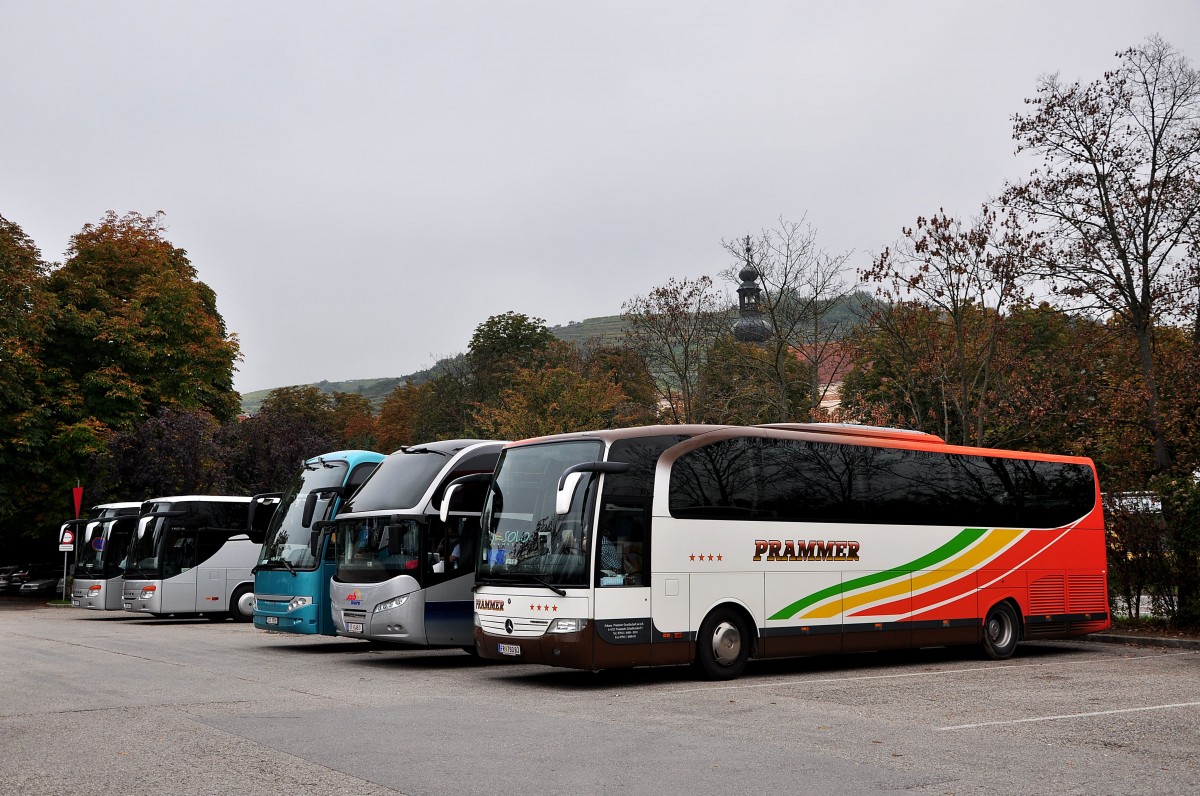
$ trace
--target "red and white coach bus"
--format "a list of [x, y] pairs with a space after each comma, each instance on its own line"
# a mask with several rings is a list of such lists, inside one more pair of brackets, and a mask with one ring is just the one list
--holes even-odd
[[979, 644], [992, 659], [1008, 658], [1022, 639], [1064, 638], [1109, 627], [1104, 526], [1094, 465], [1085, 458], [953, 446], [932, 435], [895, 429], [835, 424], [783, 424], [771, 426], [662, 426], [568, 434], [511, 443], [500, 456], [481, 519], [482, 541], [475, 596], [476, 646], [482, 656], [585, 669], [694, 663], [711, 679], [736, 678], [750, 659], [910, 647]]

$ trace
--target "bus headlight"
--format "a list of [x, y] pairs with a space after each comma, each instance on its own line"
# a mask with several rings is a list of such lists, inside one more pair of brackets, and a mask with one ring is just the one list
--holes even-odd
[[143, 588], [140, 597], [142, 599], [149, 599], [154, 596], [157, 590], [156, 585], [150, 585]]
[[409, 595], [402, 595], [404, 596], [397, 597], [379, 604], [374, 608], [373, 612], [377, 613], [393, 609], [402, 606], [407, 600]]
[[305, 596], [296, 596], [288, 604], [288, 611], [290, 612], [309, 605], [312, 604], [312, 598]]
[[562, 618], [561, 617], [553, 620], [547, 628], [546, 633], [573, 633], [581, 631], [585, 629], [587, 624], [587, 619], [571, 618]]

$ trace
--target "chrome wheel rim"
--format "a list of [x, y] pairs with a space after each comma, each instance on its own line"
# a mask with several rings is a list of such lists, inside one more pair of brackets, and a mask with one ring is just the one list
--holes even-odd
[[994, 647], [1003, 649], [1008, 646], [1011, 641], [1013, 633], [1012, 624], [1008, 616], [999, 612], [989, 618], [987, 626], [987, 631], [989, 640]]
[[238, 600], [236, 605], [236, 609], [243, 617], [252, 617], [254, 613], [254, 602], [255, 596], [252, 592], [248, 592], [241, 595]]
[[741, 642], [740, 633], [736, 625], [729, 622], [721, 622], [714, 630], [712, 640], [712, 648], [714, 659], [723, 666], [733, 665], [741, 654]]

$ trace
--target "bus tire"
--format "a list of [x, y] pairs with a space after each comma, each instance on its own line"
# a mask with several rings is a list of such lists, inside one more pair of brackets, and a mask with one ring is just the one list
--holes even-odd
[[705, 677], [712, 680], [725, 680], [737, 678], [744, 670], [749, 657], [751, 641], [743, 619], [739, 613], [728, 607], [719, 607], [710, 613], [701, 625], [697, 639], [697, 664]]
[[1013, 655], [1020, 637], [1020, 626], [1017, 614], [1011, 602], [1003, 601], [993, 606], [988, 612], [984, 620], [982, 646], [985, 655], [992, 660], [1005, 660]]
[[229, 614], [235, 621], [244, 622], [252, 621], [254, 614], [254, 600], [253, 587], [247, 583], [237, 587], [230, 598]]

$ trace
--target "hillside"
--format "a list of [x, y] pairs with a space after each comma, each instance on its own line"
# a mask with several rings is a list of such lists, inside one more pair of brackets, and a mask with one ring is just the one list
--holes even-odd
[[[368, 398], [377, 409], [389, 393], [409, 379], [418, 384], [435, 376], [443, 363], [439, 363], [430, 368], [403, 376], [337, 381], [322, 381], [312, 385], [327, 393], [340, 392], [360, 394]], [[597, 337], [607, 340], [618, 340], [624, 334], [620, 315], [593, 318], [560, 326], [551, 327], [550, 331], [562, 340], [578, 344]], [[271, 391], [267, 389], [242, 394], [242, 413], [254, 414]]]
[[[444, 365], [444, 360], [430, 368], [403, 376], [353, 380], [334, 382], [324, 381], [313, 384], [326, 393], [341, 392], [361, 394], [368, 398], [377, 409], [389, 393], [409, 379], [418, 384], [436, 376]], [[624, 327], [620, 314], [591, 318], [559, 326], [551, 327], [550, 331], [561, 340], [578, 344], [597, 338], [607, 342], [615, 342], [623, 339]], [[842, 323], [847, 329], [865, 314], [865, 309], [871, 306], [873, 299], [864, 293], [856, 293], [846, 299], [827, 319], [829, 323]], [[261, 390], [242, 395], [242, 412], [248, 414], [256, 412], [271, 390]]]

